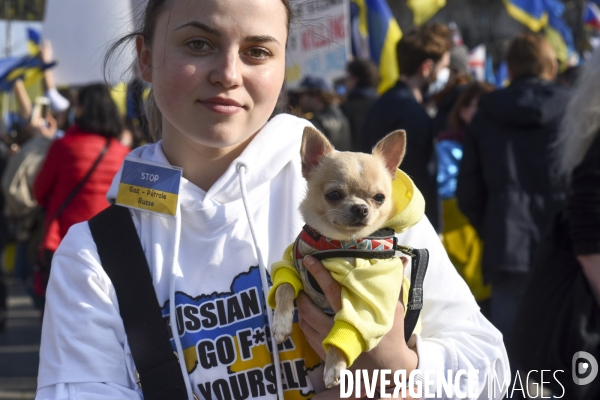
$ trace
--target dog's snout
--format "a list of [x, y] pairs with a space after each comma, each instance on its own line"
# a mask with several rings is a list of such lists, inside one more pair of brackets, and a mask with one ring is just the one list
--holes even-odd
[[366, 218], [368, 216], [369, 210], [368, 212], [368, 207], [365, 205], [356, 205], [352, 206], [351, 211], [354, 215], [360, 219]]

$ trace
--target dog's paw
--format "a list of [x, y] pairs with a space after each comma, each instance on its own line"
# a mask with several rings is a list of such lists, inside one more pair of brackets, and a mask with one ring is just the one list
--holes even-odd
[[334, 346], [330, 346], [329, 351], [327, 355], [324, 370], [324, 382], [326, 387], [329, 388], [339, 385], [340, 379], [341, 370], [346, 369], [347, 363], [345, 357], [341, 351]]
[[273, 321], [272, 333], [277, 343], [280, 344], [284, 342], [291, 334], [292, 332], [293, 318], [293, 314], [289, 315], [283, 315], [276, 310], [274, 314]]

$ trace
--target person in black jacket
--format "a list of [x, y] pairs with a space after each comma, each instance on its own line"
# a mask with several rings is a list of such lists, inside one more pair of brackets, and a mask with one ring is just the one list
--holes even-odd
[[439, 24], [427, 24], [404, 35], [397, 45], [398, 62], [401, 75], [396, 85], [385, 93], [375, 102], [367, 115], [359, 141], [359, 151], [370, 153], [374, 145], [387, 134], [398, 129], [406, 129], [407, 139], [407, 152], [401, 167], [413, 180], [424, 196], [426, 203], [426, 215], [436, 230], [440, 229], [440, 207], [436, 181], [437, 165], [431, 119], [422, 106], [423, 96], [431, 82], [435, 81], [436, 73], [449, 66], [449, 51], [452, 45], [450, 31], [447, 26]]
[[484, 241], [482, 265], [484, 281], [493, 285], [490, 309], [492, 322], [507, 338], [512, 328], [515, 314], [525, 289], [536, 247], [555, 212], [564, 202], [565, 192], [552, 168], [552, 144], [556, 139], [559, 126], [569, 98], [567, 90], [552, 83], [557, 71], [557, 65], [554, 52], [544, 37], [533, 33], [523, 33], [512, 40], [507, 53], [507, 62], [511, 82], [510, 87], [481, 96], [477, 113], [466, 131], [463, 157], [460, 168], [457, 191], [458, 205]]
[[341, 151], [350, 151], [352, 148], [352, 140], [349, 122], [337, 104], [335, 104], [335, 95], [331, 84], [323, 78], [309, 75], [303, 78], [299, 85], [298, 96], [298, 105], [304, 118], [308, 119], [315, 127], [327, 137], [336, 150]]
[[585, 63], [576, 84], [575, 90], [564, 117], [556, 148], [558, 155], [558, 170], [569, 184], [569, 193], [567, 201], [567, 217], [569, 225], [569, 235], [576, 255], [599, 306], [600, 304], [600, 51], [597, 50], [591, 59]]
[[352, 149], [358, 149], [357, 143], [359, 135], [363, 126], [367, 113], [377, 98], [377, 87], [379, 80], [379, 75], [377, 67], [371, 60], [365, 59], [357, 59], [349, 62], [346, 68], [347, 72], [345, 83], [346, 88], [348, 92], [345, 101], [340, 107], [349, 122], [353, 143]]

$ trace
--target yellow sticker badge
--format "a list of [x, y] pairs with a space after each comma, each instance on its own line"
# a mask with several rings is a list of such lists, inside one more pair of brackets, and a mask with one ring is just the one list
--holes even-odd
[[124, 162], [119, 188], [116, 200], [116, 204], [127, 207], [139, 209], [169, 216], [175, 216], [177, 211], [179, 188], [182, 175], [182, 169], [177, 167], [150, 162], [146, 160], [127, 158]]

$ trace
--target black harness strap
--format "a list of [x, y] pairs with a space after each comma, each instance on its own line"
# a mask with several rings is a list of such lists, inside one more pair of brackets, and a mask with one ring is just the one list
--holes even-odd
[[[409, 340], [416, 326], [421, 311], [423, 307], [423, 284], [429, 261], [429, 254], [427, 249], [416, 249], [406, 246], [397, 245], [397, 238], [394, 236], [394, 248], [402, 252], [411, 257], [411, 283], [408, 295], [408, 302], [404, 320], [405, 340]], [[352, 249], [354, 250], [332, 250], [318, 251], [310, 255], [320, 261], [326, 258], [343, 257], [349, 257], [371, 259], [384, 259], [393, 257], [396, 250], [386, 251], [373, 251]], [[314, 277], [311, 273], [307, 271], [308, 282], [317, 293], [324, 295], [323, 291]], [[385, 234], [390, 235], [386, 231]]]
[[116, 292], [119, 308], [132, 354], [138, 373], [145, 400], [187, 400], [187, 393], [183, 376], [177, 358], [171, 348], [169, 332], [163, 320], [160, 308], [153, 285], [147, 261], [128, 208], [112, 205], [89, 221], [89, 226], [96, 245], [102, 266], [111, 280]]
[[398, 246], [398, 250], [406, 254], [411, 256], [412, 261], [411, 266], [411, 283], [409, 291], [407, 309], [404, 320], [405, 340], [409, 340], [415, 328], [421, 311], [423, 307], [423, 284], [428, 265], [429, 257], [428, 249], [416, 249], [405, 246]]

